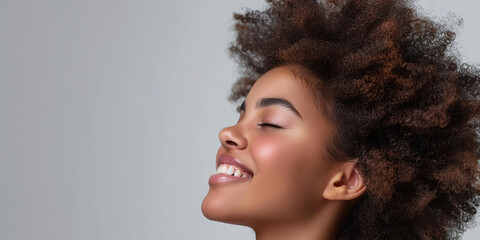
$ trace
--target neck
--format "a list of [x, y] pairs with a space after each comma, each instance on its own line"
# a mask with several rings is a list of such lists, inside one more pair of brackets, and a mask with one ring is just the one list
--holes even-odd
[[261, 223], [254, 227], [252, 227], [256, 234], [256, 240], [289, 240], [293, 239], [312, 240], [332, 240], [338, 238], [339, 230], [342, 226], [344, 219], [345, 212], [343, 211], [341, 202], [336, 201], [328, 201], [328, 204], [323, 205], [323, 208], [316, 211], [307, 217], [293, 221], [287, 222]]

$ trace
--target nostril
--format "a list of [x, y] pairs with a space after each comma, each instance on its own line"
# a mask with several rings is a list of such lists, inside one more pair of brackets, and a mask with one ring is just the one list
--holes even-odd
[[234, 142], [229, 140], [225, 141], [228, 143], [226, 144], [232, 144], [236, 146], [239, 146]]

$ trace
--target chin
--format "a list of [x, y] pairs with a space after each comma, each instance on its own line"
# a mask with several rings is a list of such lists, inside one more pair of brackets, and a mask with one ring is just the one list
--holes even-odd
[[201, 206], [201, 210], [203, 215], [208, 219], [213, 221], [217, 221], [227, 223], [241, 225], [248, 225], [243, 216], [232, 211], [232, 208], [225, 203], [222, 199], [216, 198], [210, 194], [206, 194], [208, 195], [203, 199]]
[[211, 196], [213, 195], [209, 192], [203, 200], [201, 206], [201, 210], [203, 214], [207, 219], [215, 221], [228, 222], [229, 222], [229, 214], [230, 216], [227, 206], [224, 206], [225, 204], [223, 200], [218, 198], [219, 197]]

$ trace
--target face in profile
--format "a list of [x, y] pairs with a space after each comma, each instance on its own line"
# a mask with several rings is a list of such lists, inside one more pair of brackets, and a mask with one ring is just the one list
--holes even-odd
[[201, 211], [208, 219], [230, 223], [252, 226], [261, 222], [280, 222], [297, 221], [311, 214], [322, 205], [322, 194], [329, 178], [330, 162], [325, 159], [324, 147], [331, 130], [330, 126], [315, 105], [311, 91], [304, 86], [302, 81], [296, 78], [287, 66], [280, 66], [267, 72], [256, 81], [246, 97], [237, 123], [220, 131], [219, 136], [221, 144], [216, 155], [216, 167], [220, 173], [212, 175], [209, 180], [209, 191], [202, 202]]

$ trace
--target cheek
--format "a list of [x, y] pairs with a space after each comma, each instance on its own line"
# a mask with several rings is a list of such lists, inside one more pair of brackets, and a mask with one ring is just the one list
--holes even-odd
[[270, 136], [272, 137], [265, 137], [258, 139], [252, 147], [252, 154], [254, 158], [258, 165], [272, 165], [276, 163], [278, 164], [285, 163], [285, 161], [280, 161], [285, 158], [284, 153], [291, 153], [291, 141], [285, 138]]
[[299, 196], [307, 194], [313, 189], [317, 189], [319, 184], [323, 185], [323, 178], [327, 169], [324, 165], [321, 152], [322, 148], [321, 144], [318, 139], [309, 138], [309, 135], [296, 132], [296, 134], [263, 136], [257, 139], [252, 146], [252, 156], [257, 166], [257, 170], [258, 184], [265, 188], [272, 187], [278, 192], [288, 193], [296, 192]]
[[300, 175], [304, 174], [304, 170], [308, 167], [306, 160], [306, 154], [303, 148], [304, 145], [297, 138], [286, 136], [266, 136], [258, 139], [252, 147], [252, 155], [258, 167], [257, 171], [260, 176], [267, 177], [277, 182], [281, 179], [285, 179], [290, 184], [294, 184]]
[[257, 166], [256, 173], [251, 183], [248, 196], [248, 206], [256, 206], [255, 211], [258, 217], [263, 216], [267, 218], [272, 218], [277, 220], [282, 218], [293, 219], [310, 212], [313, 171], [312, 162], [302, 138], [296, 138], [292, 136], [262, 136], [261, 138], [257, 138], [251, 146], [252, 156]]

